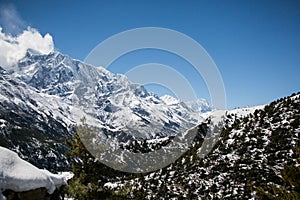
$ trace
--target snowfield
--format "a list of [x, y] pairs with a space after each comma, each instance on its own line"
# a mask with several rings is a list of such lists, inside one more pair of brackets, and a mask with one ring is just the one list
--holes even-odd
[[73, 176], [70, 173], [54, 174], [46, 170], [40, 169], [27, 162], [23, 160], [14, 152], [5, 148], [0, 147], [0, 199], [4, 199], [3, 198], [2, 192], [8, 189], [18, 192], [27, 191], [39, 188], [46, 188], [49, 194], [52, 194], [55, 190], [55, 189], [67, 184], [67, 180]]

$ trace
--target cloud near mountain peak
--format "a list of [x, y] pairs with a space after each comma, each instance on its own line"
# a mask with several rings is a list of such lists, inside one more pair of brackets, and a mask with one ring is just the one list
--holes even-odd
[[6, 69], [13, 65], [19, 60], [25, 56], [27, 49], [32, 49], [41, 53], [42, 54], [47, 54], [54, 51], [54, 45], [52, 36], [48, 33], [43, 36], [36, 29], [29, 27], [17, 36], [13, 36], [9, 34], [3, 32], [3, 29], [0, 25], [0, 66]]

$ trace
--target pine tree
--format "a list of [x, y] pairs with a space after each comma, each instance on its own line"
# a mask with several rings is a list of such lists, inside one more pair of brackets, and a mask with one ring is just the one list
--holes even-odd
[[94, 158], [88, 150], [87, 150], [82, 142], [83, 135], [90, 137], [94, 135], [95, 132], [96, 131], [86, 125], [84, 119], [82, 119], [83, 125], [76, 127], [76, 134], [74, 134], [73, 139], [69, 141], [66, 141], [68, 146], [69, 146], [70, 150], [67, 154], [72, 163], [72, 171], [74, 175], [69, 184], [68, 191], [69, 196], [73, 197], [79, 200], [105, 199], [110, 198], [117, 199], [121, 198], [120, 195], [115, 194], [114, 192], [104, 188], [104, 184], [109, 180], [114, 180], [118, 176], [122, 175], [122, 173], [111, 168], [105, 165], [98, 160]]
[[[268, 199], [283, 200], [281, 199], [288, 200], [296, 200], [300, 199], [300, 166], [287, 165], [284, 168], [281, 172], [281, 175], [285, 184], [284, 183], [284, 187], [280, 187], [272, 185], [270, 186], [260, 187], [256, 190], [257, 194], [257, 199], [268, 200]], [[299, 147], [295, 149], [295, 151], [297, 155], [297, 159], [300, 160], [300, 147]]]

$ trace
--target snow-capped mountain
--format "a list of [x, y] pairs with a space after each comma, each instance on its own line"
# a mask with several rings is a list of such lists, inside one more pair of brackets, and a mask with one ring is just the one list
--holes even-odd
[[159, 98], [166, 104], [169, 105], [176, 105], [181, 103], [182, 102], [178, 99], [173, 97], [173, 96], [168, 95], [164, 95]]
[[213, 110], [212, 105], [211, 107], [205, 99], [198, 99], [193, 101], [185, 102], [179, 99], [173, 97], [169, 95], [164, 95], [159, 98], [164, 102], [164, 103], [175, 110], [179, 115], [184, 117], [185, 118], [189, 118], [189, 116], [192, 116], [192, 118], [197, 119], [199, 118], [199, 113], [201, 117], [203, 113], [208, 112]]
[[180, 116], [180, 111], [188, 112], [184, 107], [178, 110], [164, 104], [160, 99], [146, 91], [143, 86], [131, 83], [125, 76], [117, 74], [113, 74], [101, 67], [97, 68], [56, 52], [45, 55], [40, 55], [34, 54], [28, 51], [26, 57], [19, 61], [17, 65], [13, 67], [12, 76], [20, 80], [39, 91], [40, 93], [54, 96], [59, 98], [62, 102], [85, 111], [85, 114], [93, 117], [94, 125], [106, 128], [113, 131], [122, 131], [137, 138], [151, 138], [158, 135], [164, 136], [181, 132], [191, 127], [199, 122], [200, 116]]
[[184, 110], [188, 110], [191, 113], [201, 113], [208, 112], [213, 110], [213, 107], [204, 99], [198, 99], [191, 101], [185, 101], [185, 102], [172, 96], [168, 95], [164, 95], [159, 98], [167, 105], [177, 107], [175, 106], [180, 106], [184, 108]]
[[145, 90], [143, 86], [131, 83], [125, 76], [112, 73], [101, 67], [95, 67], [69, 57], [58, 52], [53, 52], [47, 55], [42, 55], [35, 51], [28, 49], [26, 56], [8, 70], [0, 69], [0, 80], [0, 132], [2, 136], [1, 145], [19, 152], [20, 156], [40, 167], [56, 169], [68, 165], [65, 156], [61, 153], [66, 151], [65, 145], [60, 138], [70, 138], [74, 125], [81, 124], [80, 118], [85, 117], [87, 124], [99, 129], [102, 138], [113, 137], [117, 141], [125, 141], [131, 139], [149, 139], [157, 137], [173, 135], [183, 132], [202, 121], [200, 113], [192, 112], [183, 102], [176, 105], [168, 105], [161, 99]]
[[202, 98], [203, 99], [198, 99], [194, 101], [189, 101], [184, 103], [189, 107], [191, 112], [195, 112], [202, 113], [212, 111], [214, 109], [213, 106], [209, 105], [209, 104], [206, 100]]

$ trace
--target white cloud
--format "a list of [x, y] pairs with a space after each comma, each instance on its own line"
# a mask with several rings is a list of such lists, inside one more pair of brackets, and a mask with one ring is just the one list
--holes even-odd
[[53, 40], [51, 35], [47, 33], [44, 37], [35, 29], [29, 27], [20, 34], [15, 37], [9, 34], [4, 33], [2, 28], [0, 25], [0, 66], [7, 69], [14, 64], [19, 60], [25, 56], [27, 49], [32, 49], [37, 51], [43, 54], [48, 54], [54, 50], [54, 45]]

